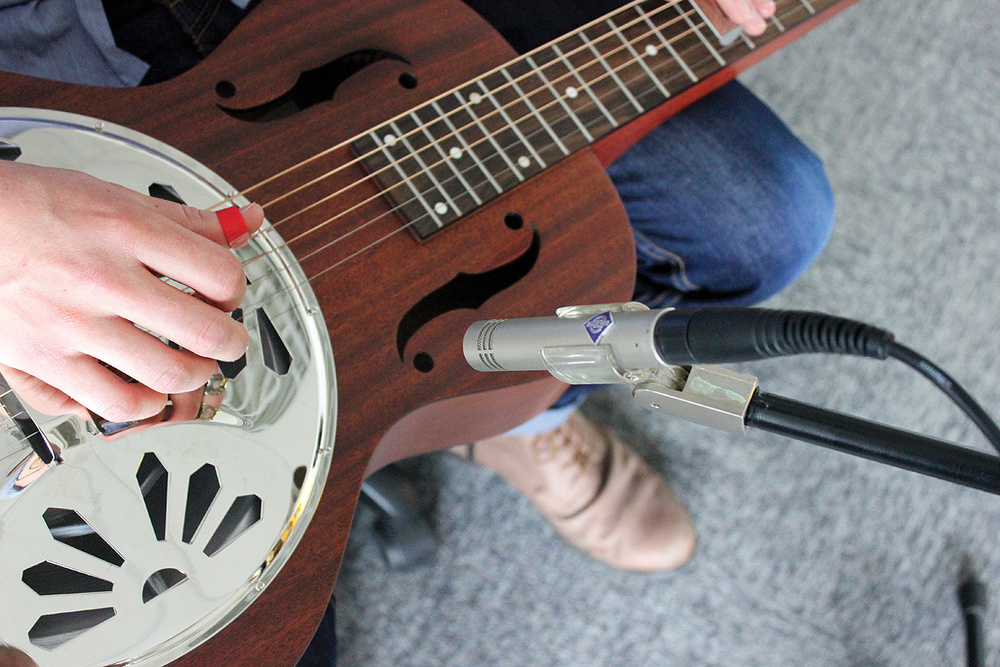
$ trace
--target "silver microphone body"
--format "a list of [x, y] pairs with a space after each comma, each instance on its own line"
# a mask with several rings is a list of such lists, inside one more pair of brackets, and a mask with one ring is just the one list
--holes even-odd
[[570, 317], [542, 317], [478, 321], [467, 329], [463, 342], [464, 354], [469, 364], [478, 371], [518, 371], [551, 370], [542, 357], [542, 350], [575, 348], [583, 350], [603, 346], [609, 349], [618, 365], [625, 370], [654, 368], [666, 365], [655, 349], [653, 334], [656, 322], [666, 310], [620, 311], [607, 310], [596, 314]]

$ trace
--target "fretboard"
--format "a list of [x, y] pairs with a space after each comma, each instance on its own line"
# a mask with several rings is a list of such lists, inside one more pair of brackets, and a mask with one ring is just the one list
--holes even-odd
[[736, 61], [832, 5], [839, 0], [780, 0], [766, 35], [752, 39], [742, 35], [726, 45], [691, 0], [638, 0], [437, 98], [374, 129], [350, 144], [357, 156], [382, 187], [397, 213], [420, 239], [426, 239], [472, 211]]

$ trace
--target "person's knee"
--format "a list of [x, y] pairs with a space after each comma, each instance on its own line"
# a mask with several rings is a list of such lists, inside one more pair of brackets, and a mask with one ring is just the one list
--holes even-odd
[[786, 287], [818, 256], [830, 236], [833, 220], [833, 197], [823, 164], [764, 103], [735, 81], [714, 92], [655, 129], [608, 169], [628, 211], [636, 235], [639, 266], [637, 294], [658, 303], [682, 305], [695, 303], [748, 304], [759, 302]]
[[756, 303], [776, 294], [796, 279], [822, 252], [831, 235], [835, 209], [833, 192], [822, 162], [815, 154], [793, 137], [795, 144], [776, 156], [770, 163], [770, 172], [756, 175], [767, 182], [767, 188], [763, 190], [755, 218], [746, 222], [756, 237], [753, 242], [757, 249], [752, 269], [757, 274], [753, 282], [756, 288], [743, 299], [747, 303]]

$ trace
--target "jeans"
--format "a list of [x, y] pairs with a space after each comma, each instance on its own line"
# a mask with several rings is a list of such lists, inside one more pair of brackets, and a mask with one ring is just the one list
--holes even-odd
[[[653, 308], [716, 305], [748, 305], [758, 303], [789, 285], [819, 254], [831, 234], [834, 214], [833, 195], [821, 162], [766, 105], [739, 83], [733, 81], [661, 124], [607, 169], [626, 207], [636, 244], [638, 274], [633, 298]], [[562, 407], [578, 403], [592, 386], [571, 386], [553, 407]]]

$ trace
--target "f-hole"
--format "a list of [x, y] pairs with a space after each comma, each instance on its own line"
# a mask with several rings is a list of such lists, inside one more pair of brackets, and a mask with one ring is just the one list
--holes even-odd
[[[452, 279], [421, 299], [406, 312], [397, 327], [397, 349], [401, 362], [404, 358], [406, 345], [421, 327], [440, 316], [452, 311], [462, 309], [476, 310], [492, 297], [512, 286], [528, 275], [534, 267], [540, 253], [541, 241], [537, 229], [533, 229], [530, 246], [517, 257], [509, 262], [487, 271], [475, 274], [459, 273]], [[418, 352], [413, 359], [413, 366], [420, 372], [430, 372], [434, 366], [433, 357], [426, 352]], [[521, 220], [518, 214], [509, 214], [504, 218], [509, 221], [512, 215]]]
[[[365, 49], [348, 53], [311, 70], [303, 71], [289, 90], [270, 101], [251, 107], [242, 109], [218, 105], [219, 109], [234, 118], [248, 122], [268, 122], [289, 117], [320, 103], [332, 100], [338, 87], [348, 79], [370, 65], [385, 60], [395, 60], [410, 65], [409, 61], [402, 56], [389, 51], [378, 49]], [[225, 80], [216, 83], [216, 94], [225, 99], [235, 95], [236, 87], [232, 82]], [[405, 88], [416, 87], [416, 78], [411, 72], [400, 76], [399, 83]]]

